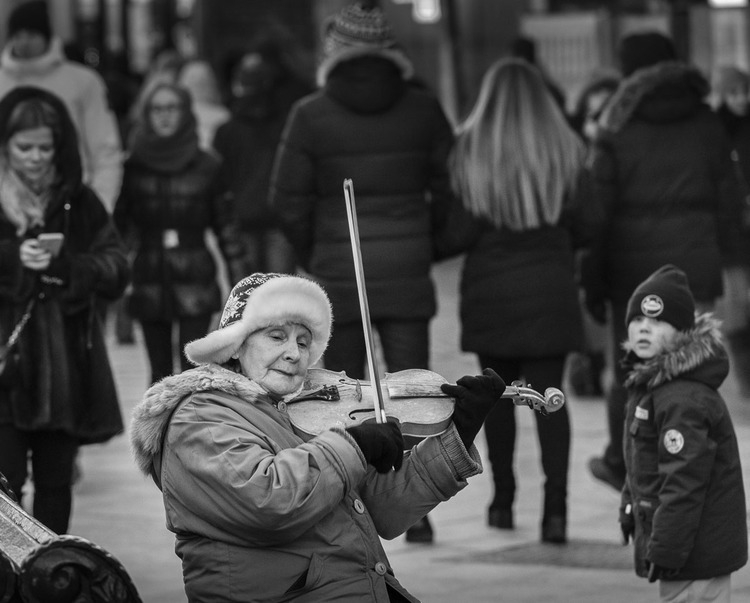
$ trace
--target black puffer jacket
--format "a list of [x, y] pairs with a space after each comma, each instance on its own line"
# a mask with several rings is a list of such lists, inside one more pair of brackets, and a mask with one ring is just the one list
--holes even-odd
[[697, 70], [679, 63], [666, 62], [637, 71], [620, 85], [603, 115], [600, 131], [595, 141], [592, 164], [593, 198], [601, 207], [604, 217], [594, 251], [584, 264], [583, 283], [591, 300], [610, 299], [624, 304], [638, 284], [661, 265], [672, 263], [685, 271], [696, 299], [709, 302], [722, 294], [721, 267], [737, 262], [741, 197], [731, 160], [731, 146], [717, 117], [703, 101], [709, 87]]
[[117, 226], [128, 240], [133, 240], [135, 251], [132, 286], [128, 307], [134, 317], [143, 320], [171, 320], [177, 317], [205, 315], [220, 310], [221, 303], [216, 264], [204, 240], [206, 228], [212, 230], [216, 235], [234, 283], [240, 275], [235, 274], [235, 263], [241, 252], [231, 198], [220, 184], [218, 158], [199, 150], [196, 156], [182, 171], [174, 173], [160, 172], [133, 161], [126, 161], [122, 191], [114, 215]]
[[368, 301], [372, 318], [430, 318], [437, 309], [430, 271], [433, 254], [432, 239], [433, 225], [444, 212], [451, 193], [446, 161], [453, 139], [452, 130], [437, 99], [427, 91], [402, 81], [396, 67], [379, 78], [369, 78], [366, 82], [341, 67], [333, 70], [324, 89], [301, 100], [292, 110], [277, 154], [270, 197], [301, 265], [321, 282], [329, 294], [338, 323], [361, 320], [345, 202], [342, 187], [344, 179], [351, 178], [354, 184], [362, 257], [367, 284]]
[[668, 568], [681, 569], [673, 580], [703, 580], [727, 574], [744, 566], [747, 560], [747, 533], [744, 486], [737, 439], [727, 406], [717, 390], [728, 374], [728, 361], [720, 340], [719, 322], [707, 315], [701, 315], [692, 330], [680, 334], [669, 352], [633, 366], [626, 381], [629, 395], [624, 441], [627, 478], [622, 498], [622, 507], [632, 504], [635, 521], [635, 569], [638, 576], [647, 576], [646, 560]]
[[574, 251], [590, 242], [591, 225], [584, 214], [587, 186], [582, 182], [576, 195], [570, 195], [558, 224], [517, 232], [504, 228], [499, 229], [488, 222], [474, 217], [462, 207], [458, 200], [453, 203], [445, 228], [440, 234], [437, 248], [441, 258], [466, 252], [461, 281], [461, 350], [503, 358], [541, 358], [562, 356], [582, 346], [582, 322], [577, 285], [575, 280]]

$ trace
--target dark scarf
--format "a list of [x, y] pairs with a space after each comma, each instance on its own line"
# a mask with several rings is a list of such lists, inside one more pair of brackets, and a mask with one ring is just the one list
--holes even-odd
[[[197, 131], [197, 121], [188, 101], [183, 103], [183, 118], [177, 131], [172, 135], [165, 137], [159, 135], [154, 132], [147, 112], [150, 105], [150, 97], [144, 104], [143, 112], [129, 140], [130, 161], [160, 172], [174, 173], [184, 170], [195, 157], [199, 150], [199, 141]], [[154, 92], [161, 88], [157, 87]]]

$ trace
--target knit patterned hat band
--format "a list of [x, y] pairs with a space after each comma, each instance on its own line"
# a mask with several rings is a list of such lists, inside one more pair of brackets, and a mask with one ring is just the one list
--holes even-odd
[[343, 8], [338, 15], [328, 20], [325, 27], [323, 45], [323, 59], [318, 69], [317, 76], [318, 85], [323, 86], [330, 72], [340, 63], [361, 56], [379, 56], [390, 60], [400, 69], [403, 79], [410, 79], [413, 74], [413, 66], [403, 51], [398, 45], [384, 12], [379, 7], [365, 8], [359, 2]]
[[319, 360], [326, 348], [331, 333], [332, 313], [329, 299], [321, 286], [309, 279], [293, 275], [256, 273], [239, 281], [233, 288], [225, 304], [218, 329], [195, 341], [190, 342], [185, 348], [186, 357], [195, 364], [209, 363], [224, 364], [235, 355], [249, 335], [263, 328], [291, 323], [301, 324], [310, 330], [312, 337], [310, 348], [311, 365]]

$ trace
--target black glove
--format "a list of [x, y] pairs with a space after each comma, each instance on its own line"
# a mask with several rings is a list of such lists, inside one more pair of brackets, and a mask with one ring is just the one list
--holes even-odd
[[392, 467], [397, 471], [401, 468], [403, 462], [404, 442], [400, 429], [400, 423], [396, 420], [390, 419], [385, 423], [365, 423], [345, 429], [354, 439], [362, 452], [367, 463], [373, 465], [379, 473], [388, 473]]
[[506, 388], [505, 382], [491, 368], [485, 368], [481, 376], [465, 376], [460, 378], [455, 385], [447, 384], [442, 384], [441, 389], [444, 393], [456, 399], [453, 417], [453, 421], [465, 447], [469, 449], [488, 414], [493, 407], [500, 399]]
[[679, 573], [680, 569], [668, 568], [664, 567], [646, 560], [646, 564], [648, 571], [648, 582], [652, 583], [658, 580], [668, 580], [676, 577]]
[[635, 522], [631, 504], [629, 502], [624, 508], [620, 509], [619, 522], [622, 535], [622, 544], [627, 546], [631, 539], [633, 539], [635, 531]]

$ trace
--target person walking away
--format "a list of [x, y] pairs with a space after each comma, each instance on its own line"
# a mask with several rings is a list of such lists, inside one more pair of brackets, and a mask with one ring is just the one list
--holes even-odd
[[620, 507], [620, 521], [624, 545], [632, 538], [636, 574], [652, 582], [659, 581], [659, 597], [662, 602], [687, 601], [699, 603], [730, 602], [731, 574], [745, 565], [748, 557], [745, 498], [739, 450], [731, 415], [718, 389], [728, 375], [729, 365], [718, 322], [711, 313], [695, 314], [695, 304], [685, 272], [670, 264], [659, 268], [635, 289], [628, 303], [625, 321], [627, 325], [624, 363], [628, 371], [625, 383], [628, 395], [624, 449], [627, 476]]
[[330, 301], [322, 287], [305, 277], [276, 274], [254, 274], [240, 280], [229, 293], [218, 329], [186, 346], [185, 353], [197, 367], [168, 378], [150, 388], [132, 414], [131, 442], [138, 467], [162, 489], [168, 529], [175, 534], [175, 551], [181, 559], [188, 602], [307, 601], [371, 601], [377, 603], [418, 602], [398, 580], [379, 539], [394, 539], [432, 508], [463, 490], [472, 476], [481, 472], [480, 456], [473, 442], [489, 410], [512, 401], [500, 399], [506, 385], [492, 370], [478, 376], [464, 376], [454, 385], [442, 384], [443, 392], [457, 399], [451, 423], [441, 434], [423, 439], [404, 455], [404, 440], [396, 422], [364, 423], [345, 428], [332, 426], [311, 437], [301, 437], [290, 420], [287, 404], [303, 389], [310, 367], [320, 359], [330, 337], [332, 320]]
[[[204, 233], [208, 229], [215, 234], [226, 262], [232, 272], [241, 252], [231, 199], [220, 180], [220, 160], [199, 147], [197, 131], [189, 93], [179, 86], [163, 83], [155, 86], [145, 100], [140, 120], [134, 127], [129, 144], [129, 157], [126, 163], [122, 191], [114, 216], [116, 224], [126, 238], [135, 241], [132, 284], [128, 297], [128, 311], [141, 324], [151, 370], [151, 383], [174, 373], [174, 356], [180, 354], [180, 365], [183, 371], [191, 366], [181, 353], [183, 345], [208, 333], [213, 313], [220, 309], [221, 298], [215, 262], [206, 245]], [[172, 334], [176, 327], [179, 348], [174, 347]]]
[[730, 364], [741, 395], [750, 398], [750, 292], [748, 284], [748, 274], [750, 270], [750, 108], [748, 96], [750, 92], [750, 74], [734, 66], [721, 66], [715, 73], [713, 91], [717, 105], [716, 110], [726, 130], [732, 144], [734, 165], [742, 189], [744, 201], [742, 227], [741, 266], [733, 270], [725, 270], [724, 295], [717, 304], [716, 312], [722, 319], [722, 327], [731, 360]]
[[84, 180], [97, 194], [108, 210], [112, 212], [119, 193], [122, 177], [122, 147], [116, 119], [108, 104], [106, 86], [101, 76], [90, 67], [65, 59], [61, 39], [52, 33], [46, 1], [42, 0], [20, 3], [10, 14], [7, 25], [7, 42], [0, 56], [0, 98], [17, 86], [36, 86], [50, 91], [62, 99], [77, 129]]
[[[364, 378], [366, 350], [342, 182], [352, 178], [355, 187], [362, 260], [367, 280], [367, 294], [372, 324], [380, 340], [387, 370], [392, 373], [411, 368], [429, 368], [429, 323], [436, 310], [435, 291], [430, 271], [433, 259], [433, 231], [443, 218], [451, 195], [447, 161], [454, 134], [438, 100], [430, 91], [412, 83], [413, 66], [396, 41], [383, 10], [362, 2], [346, 6], [328, 22], [324, 43], [325, 52], [316, 75], [321, 89], [297, 102], [289, 116], [276, 157], [271, 186], [271, 201], [300, 266], [326, 287], [338, 321], [324, 359], [325, 367], [359, 379]], [[434, 534], [427, 519], [407, 533], [407, 541], [431, 541]]]
[[[20, 334], [7, 359], [0, 384], [0, 469], [19, 498], [28, 475], [29, 457], [34, 479], [33, 516], [59, 535], [68, 531], [71, 512], [73, 469], [78, 448], [82, 445], [106, 442], [123, 430], [118, 397], [96, 305], [99, 298], [111, 301], [123, 293], [129, 277], [126, 253], [108, 213], [97, 195], [83, 183], [76, 130], [62, 100], [43, 89], [21, 86], [9, 91], [0, 102], [0, 263], [0, 341], [6, 345], [13, 329], [20, 328]], [[59, 248], [45, 247], [40, 239], [54, 232]]]
[[[581, 290], [580, 301], [582, 309], [584, 332], [584, 352], [570, 354], [567, 369], [567, 378], [571, 388], [576, 395], [603, 396], [605, 385], [610, 377], [609, 362], [608, 325], [599, 323], [591, 317], [585, 305], [585, 298]], [[595, 72], [580, 93], [573, 111], [569, 117], [570, 124], [589, 147], [595, 137], [598, 129], [598, 121], [608, 101], [619, 85], [620, 77], [616, 74]], [[578, 256], [577, 265], [582, 260]], [[576, 279], [580, 282], [580, 273]], [[590, 201], [595, 204], [595, 200]]]
[[[466, 252], [460, 283], [461, 349], [478, 354], [480, 365], [541, 390], [551, 387], [561, 388], [567, 354], [582, 346], [582, 323], [574, 272], [574, 249], [586, 242], [584, 205], [577, 196], [586, 189], [578, 184], [583, 172], [584, 144], [569, 125], [537, 68], [519, 58], [496, 61], [484, 75], [477, 102], [466, 120], [459, 126], [450, 166], [457, 198], [437, 244], [442, 257]], [[541, 541], [560, 544], [567, 542], [567, 490], [571, 432], [567, 406], [547, 417], [536, 417], [545, 482], [541, 532]], [[492, 470], [494, 495], [488, 510], [488, 525], [501, 529], [514, 529], [513, 506], [516, 488], [514, 465], [516, 426], [514, 406], [495, 407], [484, 424]]]
[[222, 158], [223, 171], [234, 196], [244, 244], [243, 273], [266, 272], [292, 273], [295, 269], [294, 250], [279, 229], [278, 219], [268, 202], [270, 182], [274, 156], [289, 112], [293, 103], [313, 91], [312, 85], [299, 76], [288, 62], [281, 40], [271, 37], [259, 39], [241, 58], [232, 73], [232, 117], [218, 128], [212, 145]]
[[[621, 40], [620, 57], [624, 78], [602, 115], [591, 158], [592, 196], [603, 214], [591, 251], [582, 258], [582, 281], [588, 310], [603, 325], [610, 307], [612, 358], [619, 358], [619, 343], [625, 339], [625, 314], [629, 297], [636, 286], [657, 268], [670, 262], [686, 272], [699, 309], [709, 309], [722, 293], [722, 269], [738, 265], [741, 196], [731, 158], [731, 145], [721, 123], [704, 100], [709, 86], [698, 70], [678, 60], [671, 40], [659, 32], [634, 33]], [[626, 395], [622, 384], [625, 376], [622, 367], [615, 363], [615, 378], [606, 396], [609, 439], [603, 454], [590, 459], [589, 468], [594, 477], [620, 491], [623, 485], [625, 472], [622, 445]]]

